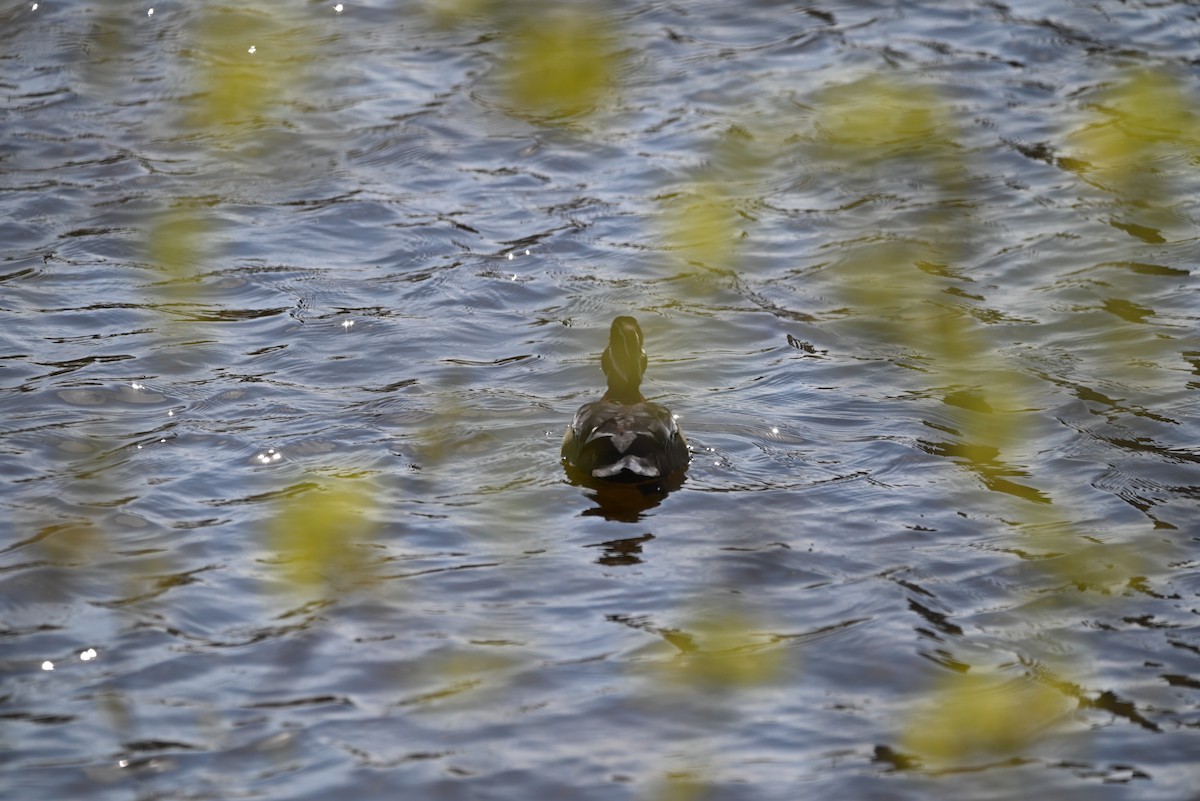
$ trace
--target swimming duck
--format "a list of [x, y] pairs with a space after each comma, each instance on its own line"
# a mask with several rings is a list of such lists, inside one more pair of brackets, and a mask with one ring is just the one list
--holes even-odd
[[663, 406], [646, 400], [639, 388], [647, 364], [642, 332], [637, 321], [630, 316], [618, 316], [612, 323], [608, 345], [601, 356], [601, 366], [607, 378], [607, 391], [600, 400], [583, 404], [576, 413], [564, 436], [561, 453], [568, 466], [594, 479], [631, 483], [664, 480], [682, 471], [689, 463], [689, 452], [685, 438], [671, 412]]

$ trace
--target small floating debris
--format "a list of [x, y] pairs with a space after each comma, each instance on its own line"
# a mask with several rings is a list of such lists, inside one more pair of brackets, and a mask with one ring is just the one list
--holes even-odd
[[261, 452], [254, 457], [256, 461], [262, 464], [271, 464], [278, 461], [282, 458], [282, 454], [274, 448], [270, 448], [265, 452]]
[[98, 652], [93, 648], [89, 648], [80, 652], [79, 657], [81, 661], [90, 661], [98, 657]]
[[796, 338], [789, 333], [786, 338], [788, 345], [799, 350], [804, 353], [811, 355], [820, 355], [828, 351], [818, 349], [810, 342]]

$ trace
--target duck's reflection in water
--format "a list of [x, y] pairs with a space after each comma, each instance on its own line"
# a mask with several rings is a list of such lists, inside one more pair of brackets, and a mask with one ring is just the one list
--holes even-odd
[[654, 539], [654, 535], [648, 532], [640, 536], [613, 540], [590, 545], [587, 547], [604, 548], [604, 553], [595, 560], [599, 564], [609, 566], [628, 566], [642, 563], [642, 544]]

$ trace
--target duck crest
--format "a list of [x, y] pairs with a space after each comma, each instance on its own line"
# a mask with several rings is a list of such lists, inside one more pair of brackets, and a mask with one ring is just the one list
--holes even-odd
[[673, 476], [680, 477], [690, 458], [687, 444], [673, 414], [663, 406], [646, 400], [641, 393], [640, 385], [648, 363], [641, 328], [634, 317], [620, 315], [612, 322], [608, 344], [601, 357], [601, 366], [607, 380], [607, 391], [601, 399], [583, 405], [576, 413], [564, 436], [561, 455], [568, 468], [581, 472], [589, 479], [633, 483], [665, 480]]

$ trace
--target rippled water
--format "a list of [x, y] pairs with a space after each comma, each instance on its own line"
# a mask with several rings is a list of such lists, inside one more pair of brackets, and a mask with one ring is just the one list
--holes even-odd
[[[0, 575], [0, 761], [15, 798], [327, 798], [334, 790], [374, 798], [411, 790], [423, 798], [1014, 798], [1200, 798], [1200, 542], [1195, 148], [1139, 167], [1171, 187], [1170, 204], [1121, 194], [1082, 167], [1074, 132], [1100, 127], [1125, 67], [1157, 67], [1193, 99], [1200, 10], [1190, 3], [1101, 3], [620, 3], [611, 9], [622, 52], [616, 91], [589, 114], [552, 124], [505, 100], [499, 68], [513, 54], [495, 14], [438, 25], [411, 4], [267, 4], [276, 17], [208, 4], [11, 4], [0, 13], [0, 465], [4, 478]], [[602, 387], [597, 358], [613, 315], [634, 312], [647, 333], [649, 394], [678, 412], [695, 452], [685, 485], [666, 497], [607, 498], [568, 482], [557, 459], [562, 427]], [[849, 173], [820, 158], [818, 117], [870, 74], [935, 88], [965, 179], [948, 190], [920, 167]], [[679, 197], [699, 199], [719, 175], [736, 211], [732, 249], [689, 250], [670, 234]], [[215, 91], [201, 77], [242, 61], [250, 48], [276, 84], [231, 100], [238, 122], [188, 121]], [[289, 532], [311, 529], [345, 538], [320, 554], [315, 579], [292, 572]], [[719, 172], [723, 143], [740, 139], [774, 152], [753, 178]], [[959, 334], [973, 342], [949, 379], [935, 362]], [[966, 321], [929, 345], [903, 334], [940, 319]], [[215, 56], [196, 43], [213, 15], [231, 17]], [[922, 258], [862, 273], [862, 262], [920, 251]], [[937, 735], [983, 747], [936, 753]]]

